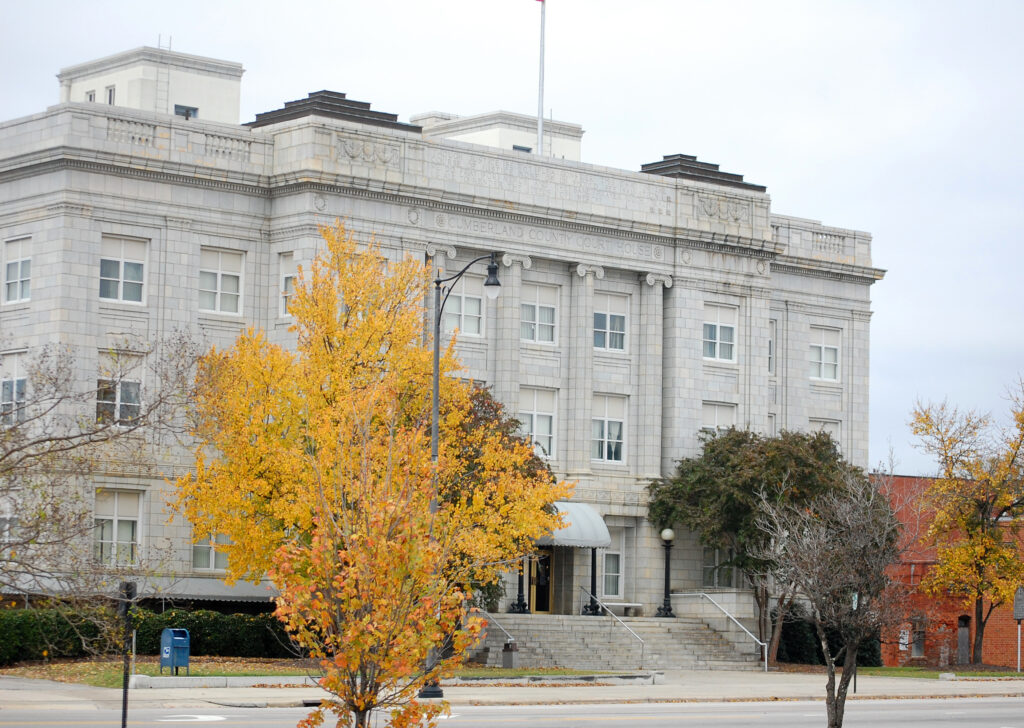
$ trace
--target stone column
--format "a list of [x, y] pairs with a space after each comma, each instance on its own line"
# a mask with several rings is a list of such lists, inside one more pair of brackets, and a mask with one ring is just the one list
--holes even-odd
[[604, 268], [589, 264], [578, 264], [572, 269], [575, 275], [571, 276], [571, 298], [568, 333], [569, 351], [569, 381], [566, 410], [567, 422], [567, 453], [566, 462], [569, 478], [574, 479], [591, 474], [590, 460], [591, 416], [593, 393], [593, 340], [594, 280], [604, 278]]
[[495, 351], [494, 368], [494, 380], [491, 385], [493, 396], [505, 405], [505, 411], [514, 417], [518, 411], [518, 398], [521, 375], [520, 370], [520, 307], [522, 270], [531, 268], [532, 262], [529, 256], [506, 254], [501, 257], [503, 268], [499, 275], [501, 286], [501, 292], [496, 303], [495, 331], [487, 336]]
[[638, 363], [638, 403], [630, 409], [638, 414], [633, 436], [634, 450], [637, 454], [636, 473], [638, 477], [645, 479], [661, 478], [662, 416], [664, 353], [664, 290], [672, 287], [672, 276], [649, 273], [641, 276], [640, 319]]

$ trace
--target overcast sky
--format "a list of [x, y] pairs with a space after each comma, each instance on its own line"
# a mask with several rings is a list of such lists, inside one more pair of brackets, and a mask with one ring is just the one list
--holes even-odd
[[[1024, 2], [916, 2], [669, 0], [547, 0], [545, 110], [555, 118], [583, 125], [583, 161], [631, 170], [672, 153], [692, 154], [768, 188], [774, 211], [873, 234], [873, 264], [889, 272], [872, 290], [871, 395], [871, 462], [877, 464], [893, 449], [900, 474], [931, 474], [935, 465], [913, 447], [907, 421], [915, 400], [949, 402], [1006, 418], [1006, 392], [1023, 371], [1024, 323], [1013, 290], [1021, 291], [1024, 188]], [[337, 0], [333, 2], [229, 2], [180, 0], [154, 4], [117, 1], [3, 2], [0, 26], [0, 121], [41, 111], [59, 100], [58, 69], [140, 46], [173, 43], [173, 50], [243, 63], [242, 122], [320, 89], [338, 90], [406, 120], [420, 111], [439, 110], [466, 115], [499, 109], [536, 114], [540, 4], [534, 0]]]

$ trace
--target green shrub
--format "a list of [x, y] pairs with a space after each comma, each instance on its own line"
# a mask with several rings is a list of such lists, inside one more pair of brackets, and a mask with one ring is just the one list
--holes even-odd
[[[824, 665], [824, 659], [817, 633], [813, 622], [798, 603], [792, 607], [783, 624], [778, 653], [778, 662], [798, 664]], [[858, 650], [857, 665], [862, 666], [882, 666], [880, 640], [874, 639], [862, 643]], [[834, 652], [843, 644], [839, 634], [830, 630], [827, 635]]]
[[233, 614], [227, 615], [208, 610], [193, 610], [173, 609], [159, 614], [146, 610], [134, 611], [137, 634], [137, 650], [139, 654], [159, 654], [161, 635], [165, 628], [187, 629], [190, 634], [190, 655], [249, 657], [294, 657], [295, 652], [280, 622], [270, 614]]
[[0, 666], [24, 660], [37, 660], [59, 657], [77, 657], [87, 655], [86, 644], [96, 644], [101, 632], [98, 622], [88, 618], [78, 618], [55, 609], [0, 609]]

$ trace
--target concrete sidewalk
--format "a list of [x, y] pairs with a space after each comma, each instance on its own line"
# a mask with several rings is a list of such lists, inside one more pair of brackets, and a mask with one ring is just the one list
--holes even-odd
[[[490, 682], [443, 684], [445, 697], [452, 705], [497, 705], [578, 703], [668, 702], [681, 701], [705, 702], [777, 700], [824, 700], [825, 676], [820, 674], [738, 671], [670, 671], [656, 675], [657, 682], [614, 684], [605, 676], [595, 676], [592, 683], [578, 680], [519, 685]], [[241, 707], [289, 707], [315, 703], [326, 695], [320, 688], [299, 686], [303, 678], [265, 678], [231, 679], [220, 687], [205, 686], [136, 688], [129, 691], [129, 706], [139, 708], [192, 708], [213, 705]], [[858, 676], [857, 693], [850, 699], [1001, 696], [1024, 697], [1024, 679], [974, 678], [947, 680]], [[0, 708], [18, 708], [82, 710], [120, 707], [121, 690], [0, 676]]]

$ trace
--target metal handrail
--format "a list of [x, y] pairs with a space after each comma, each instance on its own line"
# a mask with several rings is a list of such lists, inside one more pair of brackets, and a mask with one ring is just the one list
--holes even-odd
[[763, 657], [764, 665], [764, 671], [768, 672], [767, 656], [768, 658], [768, 645], [755, 636], [741, 623], [723, 607], [709, 595], [703, 592], [695, 593], [675, 593], [674, 596], [685, 597], [691, 597], [693, 596], [706, 598], [744, 632], [760, 646]]
[[612, 617], [621, 625], [636, 639], [640, 642], [641, 650], [639, 669], [644, 669], [645, 649], [645, 641], [638, 635], [616, 615], [599, 599], [588, 591], [586, 588], [580, 585], [579, 589], [588, 596], [602, 608], [608, 615]]
[[487, 611], [479, 608], [475, 610], [487, 616], [488, 626], [492, 623], [500, 629], [505, 634], [507, 643], [511, 643], [516, 641], [514, 637]]

